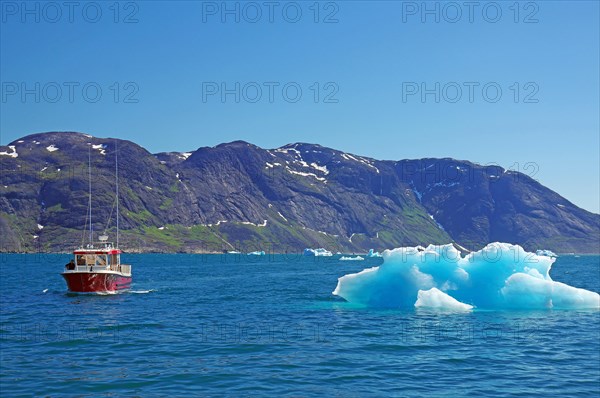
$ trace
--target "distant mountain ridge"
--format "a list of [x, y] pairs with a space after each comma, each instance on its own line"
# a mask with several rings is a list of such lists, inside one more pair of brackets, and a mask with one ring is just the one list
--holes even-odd
[[0, 148], [0, 251], [66, 251], [81, 243], [87, 210], [88, 158], [91, 149], [93, 181], [93, 227], [97, 234], [105, 230], [114, 236], [114, 146], [118, 141], [121, 202], [121, 244], [130, 250], [178, 252], [219, 252], [223, 250], [297, 252], [307, 247], [322, 247], [341, 252], [363, 252], [409, 245], [455, 242], [470, 249], [480, 248], [493, 240], [519, 244], [529, 250], [548, 249], [557, 252], [600, 252], [600, 215], [585, 211], [523, 173], [446, 158], [390, 161], [382, 161], [343, 152], [313, 144], [299, 143], [268, 150], [242, 141], [237, 141], [183, 153], [174, 152], [153, 154], [131, 141], [100, 138], [73, 132], [52, 132], [26, 136]]

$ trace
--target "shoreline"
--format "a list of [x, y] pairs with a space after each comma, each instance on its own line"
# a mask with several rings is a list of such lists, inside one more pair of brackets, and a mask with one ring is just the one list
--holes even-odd
[[[147, 251], [137, 251], [125, 251], [122, 253], [126, 255], [135, 254], [176, 254], [199, 255], [242, 255], [256, 257], [263, 257], [275, 255], [300, 255], [304, 256], [303, 251], [305, 250], [300, 250], [297, 252], [267, 252], [263, 255], [254, 255], [243, 252], [230, 253], [232, 252], [198, 251], [181, 252], [161, 251], [155, 251], [151, 250]], [[10, 251], [0, 251], [0, 255], [5, 255], [32, 254], [30, 255], [41, 254], [60, 255], [67, 254], [72, 255], [73, 251], [48, 251], [44, 252], [38, 251], [24, 251], [20, 252]], [[571, 253], [555, 253], [559, 256], [600, 256], [600, 253], [591, 252], [579, 253], [569, 252]], [[362, 255], [366, 256], [369, 252], [341, 252], [338, 254], [334, 252], [333, 256], [340, 255]], [[393, 248], [391, 249], [384, 249], [380, 251], [381, 253], [386, 250], [392, 250], [397, 248]], [[308, 257], [327, 257], [325, 256], [305, 256]]]

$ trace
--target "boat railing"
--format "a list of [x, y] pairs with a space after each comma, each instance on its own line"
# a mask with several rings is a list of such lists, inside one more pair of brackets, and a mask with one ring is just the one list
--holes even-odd
[[80, 250], [101, 249], [114, 249], [117, 247], [115, 246], [114, 246], [113, 242], [103, 241], [98, 241], [91, 243], [87, 244], [80, 247]]
[[120, 272], [126, 274], [131, 274], [131, 265], [127, 264], [113, 264], [111, 265], [77, 265], [71, 270], [66, 270], [72, 272], [83, 272], [104, 271], [111, 271]]
[[131, 265], [127, 264], [122, 264], [118, 265], [114, 264], [116, 265], [111, 265], [110, 269], [114, 271], [120, 272], [126, 274], [131, 274]]

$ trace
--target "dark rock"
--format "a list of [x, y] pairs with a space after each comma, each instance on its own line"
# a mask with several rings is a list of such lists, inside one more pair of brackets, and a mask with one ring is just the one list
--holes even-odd
[[[268, 151], [242, 141], [201, 148], [188, 153], [161, 153], [153, 155], [134, 143], [122, 140], [97, 138], [78, 133], [57, 132], [31, 135], [11, 143], [19, 157], [0, 156], [1, 179], [0, 194], [0, 251], [68, 250], [80, 243], [88, 209], [88, 157], [92, 162], [93, 228], [97, 234], [105, 231], [114, 237], [115, 215], [115, 143], [119, 152], [119, 161], [122, 246], [135, 251], [205, 251], [220, 252], [224, 250], [298, 252], [307, 247], [325, 247], [334, 251], [359, 252], [372, 248], [379, 250], [405, 245], [454, 242], [471, 251], [493, 241], [519, 243], [529, 250], [548, 249], [557, 252], [600, 252], [600, 216], [581, 209], [524, 174], [452, 159], [433, 159], [382, 161], [345, 153], [317, 145], [297, 143]], [[12, 148], [0, 147], [0, 152], [12, 153]]]

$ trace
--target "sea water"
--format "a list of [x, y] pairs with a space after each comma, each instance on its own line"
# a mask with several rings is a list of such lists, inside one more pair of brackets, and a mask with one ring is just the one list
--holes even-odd
[[[123, 255], [123, 261], [133, 264], [134, 282], [131, 292], [111, 295], [80, 295], [68, 293], [60, 273], [70, 255], [0, 255], [0, 396], [20, 396], [267, 396], [328, 396], [351, 397], [378, 396], [596, 396], [600, 388], [600, 314], [599, 310], [555, 309], [532, 310], [512, 309], [447, 312], [430, 310], [370, 308], [351, 303], [331, 294], [340, 277], [382, 264], [383, 258], [368, 258], [359, 262], [339, 261], [339, 255], [330, 258], [295, 255]], [[595, 292], [600, 292], [600, 256], [560, 256], [550, 269], [552, 280]]]

